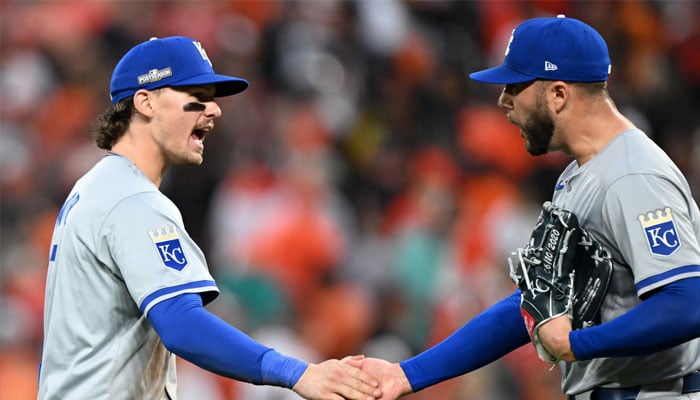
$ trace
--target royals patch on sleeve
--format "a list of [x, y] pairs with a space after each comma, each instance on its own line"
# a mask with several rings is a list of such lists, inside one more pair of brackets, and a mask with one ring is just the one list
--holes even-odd
[[176, 226], [172, 225], [163, 229], [159, 229], [148, 231], [149, 235], [153, 241], [163, 262], [168, 267], [180, 271], [188, 264], [179, 238]]
[[670, 208], [666, 208], [653, 211], [642, 214], [638, 217], [646, 236], [647, 243], [652, 254], [663, 256], [668, 256], [674, 253], [681, 245]]

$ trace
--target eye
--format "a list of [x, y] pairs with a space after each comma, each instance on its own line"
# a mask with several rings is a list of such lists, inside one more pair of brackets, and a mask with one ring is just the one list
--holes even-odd
[[212, 93], [206, 92], [199, 92], [197, 93], [193, 93], [193, 95], [198, 101], [203, 102], [213, 101], [214, 99], [214, 95], [212, 91]]
[[504, 89], [504, 92], [512, 96], [516, 96], [520, 93], [526, 89], [536, 81], [534, 80], [530, 81], [512, 84], [507, 84]]
[[186, 87], [185, 90], [190, 96], [194, 97], [197, 101], [202, 102], [208, 102], [214, 100], [215, 92], [215, 87], [212, 85], [207, 85], [205, 86], [198, 86]]

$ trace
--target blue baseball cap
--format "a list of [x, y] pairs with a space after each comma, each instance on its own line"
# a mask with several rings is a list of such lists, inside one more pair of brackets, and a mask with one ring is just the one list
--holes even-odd
[[472, 73], [468, 76], [475, 81], [493, 84], [514, 84], [539, 79], [575, 82], [597, 82], [606, 81], [611, 70], [611, 65], [607, 45], [599, 33], [590, 26], [578, 20], [560, 15], [554, 18], [536, 18], [525, 21], [514, 29], [507, 47], [503, 64], [499, 66]]
[[200, 42], [188, 37], [180, 36], [161, 38], [153, 38], [136, 46], [127, 52], [118, 63], [113, 72], [110, 85], [110, 96], [113, 104], [134, 94], [139, 89], [151, 90], [168, 86], [195, 86], [213, 84], [215, 88], [215, 96], [219, 97], [232, 95], [244, 91], [248, 86], [248, 82], [240, 78], [218, 74], [214, 72], [212, 64]]

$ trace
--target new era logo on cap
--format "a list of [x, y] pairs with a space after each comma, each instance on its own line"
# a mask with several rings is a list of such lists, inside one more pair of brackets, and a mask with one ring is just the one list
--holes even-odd
[[536, 79], [559, 80], [574, 82], [598, 82], [607, 80], [610, 70], [610, 61], [607, 46], [600, 34], [588, 25], [578, 20], [560, 15], [555, 18], [537, 18], [528, 20], [515, 27], [508, 44], [503, 65], [476, 72], [470, 74], [470, 78], [480, 82], [498, 84], [511, 84], [530, 81]]
[[547, 71], [556, 71], [558, 68], [559, 67], [555, 64], [549, 61], [545, 61], [544, 66], [544, 70]]
[[167, 86], [190, 86], [215, 85], [215, 96], [219, 97], [231, 95], [241, 92], [248, 87], [248, 82], [240, 78], [218, 74], [214, 72], [211, 62], [201, 43], [191, 38], [180, 36], [161, 38], [153, 38], [136, 46], [124, 55], [115, 68], [111, 79], [110, 92], [112, 104], [135, 94], [138, 89], [151, 90]]

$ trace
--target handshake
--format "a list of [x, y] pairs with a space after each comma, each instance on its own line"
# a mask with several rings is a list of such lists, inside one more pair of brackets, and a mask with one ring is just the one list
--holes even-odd
[[360, 400], [393, 400], [413, 391], [404, 372], [398, 363], [393, 363], [377, 358], [369, 358], [359, 355], [347, 357], [341, 360], [328, 360], [318, 364], [310, 364], [299, 380], [293, 388], [295, 392], [306, 399], [331, 400], [341, 400], [345, 399]]

